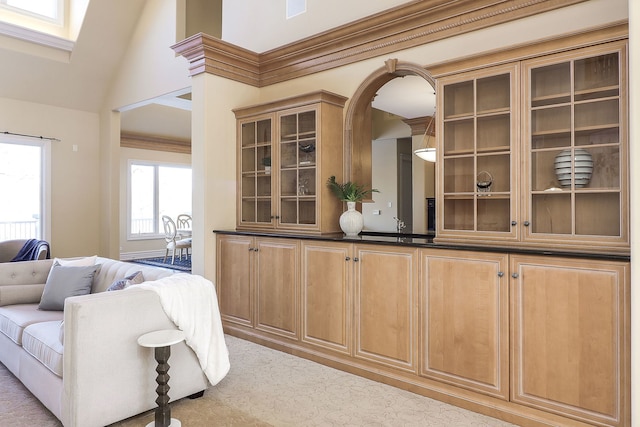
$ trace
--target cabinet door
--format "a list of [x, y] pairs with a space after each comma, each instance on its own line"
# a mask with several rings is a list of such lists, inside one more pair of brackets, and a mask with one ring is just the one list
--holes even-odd
[[517, 183], [516, 169], [517, 155], [513, 148], [514, 137], [517, 133], [516, 123], [517, 111], [517, 66], [509, 65], [438, 80], [438, 102], [441, 119], [436, 133], [439, 137], [438, 161], [440, 165], [438, 192], [442, 201], [439, 208], [438, 235], [488, 239], [516, 239], [518, 229], [511, 223], [516, 220], [517, 206], [513, 198]]
[[417, 304], [417, 250], [374, 246], [356, 246], [354, 254], [355, 282], [355, 327], [356, 339], [355, 356], [412, 372], [416, 372]]
[[525, 201], [527, 226], [524, 238], [530, 241], [567, 242], [584, 247], [587, 242], [619, 248], [628, 248], [627, 154], [626, 119], [626, 43], [616, 43], [526, 62], [524, 67], [527, 113], [525, 118], [528, 176]]
[[298, 245], [295, 240], [279, 239], [267, 239], [257, 238], [254, 252], [255, 260], [255, 267], [256, 329], [291, 338], [297, 338], [298, 332], [298, 286], [299, 274], [298, 265], [299, 259]]
[[247, 326], [253, 326], [253, 309], [252, 296], [253, 292], [252, 279], [253, 265], [252, 261], [253, 241], [251, 237], [228, 235], [218, 235], [217, 240], [217, 291], [222, 321]]
[[629, 315], [629, 264], [589, 260], [553, 259], [539, 257], [511, 256], [512, 285], [513, 313], [512, 401], [594, 423], [609, 425], [629, 425]]
[[272, 228], [274, 221], [272, 202], [273, 185], [271, 169], [272, 155], [272, 144], [273, 126], [271, 116], [261, 116], [254, 119], [239, 121], [238, 126], [238, 168], [239, 172], [238, 189], [238, 218], [237, 223], [240, 228], [246, 227], [251, 228], [260, 227]]
[[421, 293], [423, 300], [421, 339], [421, 375], [507, 400], [509, 387], [509, 323], [508, 256], [504, 254], [467, 253], [462, 251], [421, 250]]
[[282, 228], [302, 226], [316, 226], [317, 222], [316, 184], [317, 174], [317, 166], [316, 157], [319, 149], [317, 132], [318, 108], [305, 108], [290, 110], [278, 114], [279, 126], [279, 210], [278, 226]]
[[350, 343], [352, 318], [352, 274], [353, 264], [352, 245], [348, 244], [317, 242], [302, 244], [302, 341], [332, 350], [349, 354], [351, 347]]

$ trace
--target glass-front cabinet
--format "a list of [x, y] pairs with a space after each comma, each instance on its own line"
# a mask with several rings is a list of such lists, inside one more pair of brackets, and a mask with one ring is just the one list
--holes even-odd
[[526, 220], [525, 239], [532, 241], [561, 240], [569, 238], [574, 242], [593, 243], [624, 247], [628, 246], [627, 157], [626, 114], [626, 44], [621, 43], [525, 62], [524, 66], [526, 111], [524, 140], [527, 154], [527, 196], [524, 202]]
[[319, 234], [339, 231], [339, 216], [342, 212], [342, 203], [329, 193], [325, 183], [332, 174], [341, 181], [343, 166], [343, 145], [342, 124], [343, 108], [346, 98], [326, 91], [321, 91], [260, 105], [233, 110], [238, 121], [238, 187], [237, 228], [246, 230], [257, 229], [273, 229]]
[[246, 224], [271, 224], [273, 220], [272, 215], [272, 181], [271, 168], [273, 125], [271, 117], [266, 116], [239, 122], [239, 138], [240, 180], [239, 184], [240, 192], [239, 221]]
[[629, 248], [628, 199], [628, 177], [626, 57], [627, 42], [614, 42], [480, 70], [438, 79], [439, 143], [439, 192], [441, 199], [437, 240], [512, 243], [529, 246], [627, 253]]
[[439, 183], [442, 196], [438, 236], [462, 236], [467, 235], [477, 238], [516, 239], [517, 229], [512, 223], [517, 215], [514, 194], [518, 182], [514, 172], [518, 156], [513, 147], [517, 120], [517, 101], [514, 89], [517, 80], [517, 66], [510, 65], [459, 75], [439, 81], [438, 89], [441, 139], [442, 147], [439, 154], [442, 174]]

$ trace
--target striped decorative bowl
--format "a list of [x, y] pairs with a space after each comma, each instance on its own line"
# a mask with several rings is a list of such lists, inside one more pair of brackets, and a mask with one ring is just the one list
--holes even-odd
[[584, 149], [576, 148], [573, 155], [573, 171], [572, 168], [572, 155], [570, 149], [564, 150], [557, 155], [554, 163], [556, 176], [561, 187], [571, 187], [572, 181], [575, 178], [575, 187], [580, 188], [586, 186], [590, 181], [593, 170], [593, 162], [591, 154]]

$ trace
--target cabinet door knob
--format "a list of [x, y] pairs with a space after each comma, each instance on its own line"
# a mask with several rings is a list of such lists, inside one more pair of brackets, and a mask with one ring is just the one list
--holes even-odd
[[511, 226], [516, 226], [517, 225], [517, 221], [511, 221]]
[[254, 249], [250, 247], [249, 248], [248, 250], [250, 251], [253, 251]]
[[515, 279], [519, 277], [519, 274], [514, 272], [511, 276]]
[[359, 260], [359, 258], [358, 257], [354, 257], [354, 262], [358, 262]]
[[528, 226], [527, 227], [530, 225], [530, 222], [528, 221], [524, 221], [524, 226]]
[[345, 261], [348, 261], [352, 258], [349, 257], [345, 257]]
[[257, 248], [252, 249], [256, 252], [257, 252], [260, 250]]
[[498, 271], [498, 277], [502, 277], [504, 276], [504, 272], [500, 271], [499, 273]]

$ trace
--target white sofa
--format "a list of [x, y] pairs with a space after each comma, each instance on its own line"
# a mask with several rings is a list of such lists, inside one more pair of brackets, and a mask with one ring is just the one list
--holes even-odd
[[[148, 332], [164, 329], [177, 329], [174, 323], [167, 317], [156, 292], [144, 289], [132, 289], [104, 292], [113, 282], [139, 271], [143, 272], [145, 281], [158, 279], [170, 275], [171, 271], [98, 257], [96, 263], [102, 265], [94, 277], [90, 295], [68, 297], [64, 301], [64, 311], [44, 311], [37, 308], [54, 259], [0, 264], [0, 361], [67, 427], [81, 427], [104, 426], [154, 408], [156, 396], [156, 364], [152, 349], [140, 347], [137, 343], [138, 337]], [[171, 347], [169, 394], [172, 401], [188, 396], [199, 396], [209, 384], [193, 351], [182, 342]]]

